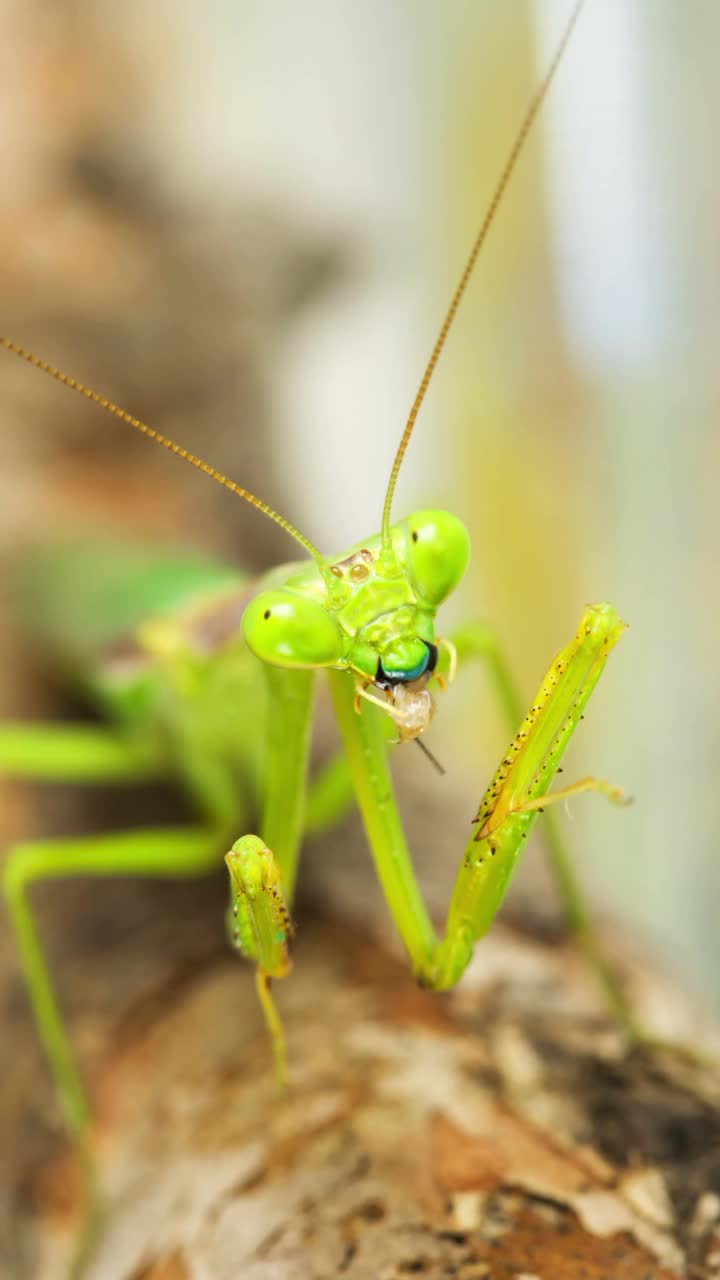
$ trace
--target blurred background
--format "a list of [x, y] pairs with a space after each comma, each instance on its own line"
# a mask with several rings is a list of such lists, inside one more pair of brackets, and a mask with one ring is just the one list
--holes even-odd
[[[0, 275], [4, 332], [204, 456], [279, 509], [326, 551], [339, 551], [377, 529], [390, 461], [450, 294], [534, 87], [551, 57], [570, 6], [565, 0], [438, 4], [425, 0], [363, 3], [194, 0], [148, 6], [138, 0], [0, 0], [3, 36], [0, 52]], [[569, 778], [592, 772], [624, 785], [636, 804], [620, 814], [592, 797], [572, 803], [567, 825], [583, 878], [629, 933], [636, 928], [694, 988], [718, 1004], [718, 821], [712, 797], [720, 756], [717, 558], [720, 530], [715, 481], [720, 463], [716, 339], [720, 307], [720, 179], [715, 161], [720, 10], [712, 0], [590, 0], [489, 239], [418, 423], [396, 498], [397, 517], [420, 505], [449, 506], [469, 524], [474, 550], [471, 570], [445, 618], [491, 618], [507, 648], [528, 704], [554, 651], [571, 636], [584, 603], [609, 598], [629, 623], [567, 760]], [[0, 535], [6, 556], [26, 537], [84, 523], [199, 547], [259, 570], [294, 554], [283, 534], [235, 499], [7, 355], [0, 362]], [[508, 739], [482, 672], [468, 672], [444, 699], [431, 744], [473, 805]], [[2, 618], [2, 714], [33, 714], [43, 708], [8, 616]], [[2, 839], [27, 820], [25, 789], [7, 788]], [[448, 878], [464, 842], [469, 810], [447, 815]], [[441, 805], [443, 781], [426, 779]]]

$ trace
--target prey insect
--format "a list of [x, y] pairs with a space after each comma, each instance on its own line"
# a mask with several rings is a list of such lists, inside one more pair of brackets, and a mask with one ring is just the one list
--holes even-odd
[[[193, 876], [211, 871], [224, 853], [230, 880], [229, 934], [233, 945], [254, 964], [258, 994], [271, 1039], [278, 1082], [287, 1078], [285, 1038], [269, 987], [290, 972], [291, 911], [302, 835], [329, 826], [354, 799], [359, 807], [384, 897], [419, 983], [440, 991], [457, 983], [496, 913], [530, 829], [544, 806], [590, 789], [621, 802], [621, 792], [592, 777], [547, 794], [573, 733], [623, 625], [610, 603], [586, 607], [576, 633], [554, 658], [525, 717], [495, 638], [486, 624], [472, 624], [447, 637], [436, 632], [436, 612], [462, 579], [470, 551], [467, 530], [456, 516], [441, 510], [420, 510], [393, 524], [391, 512], [397, 479], [422, 401], [482, 245], [537, 111], [548, 89], [580, 10], [576, 5], [551, 65], [526, 114], [442, 325], [392, 464], [379, 532], [342, 555], [326, 557], [282, 515], [186, 449], [4, 337], [1, 345], [95, 403], [239, 496], [283, 528], [308, 556], [252, 584], [237, 572], [160, 554], [77, 546], [50, 550], [38, 561], [46, 600], [55, 595], [60, 619], [70, 599], [74, 615], [91, 616], [99, 639], [94, 654], [83, 653], [85, 688], [107, 714], [108, 727], [6, 723], [0, 726], [0, 772], [22, 778], [125, 782], [158, 774], [179, 778], [194, 803], [198, 818], [192, 825], [26, 842], [13, 847], [4, 864], [3, 887], [40, 1036], [48, 1056], [67, 1129], [83, 1144], [89, 1129], [89, 1110], [28, 899], [35, 882], [81, 876]], [[486, 660], [515, 735], [478, 809], [457, 875], [444, 930], [438, 935], [421, 896], [393, 795], [388, 759], [388, 741], [420, 740], [435, 713], [435, 694], [471, 659]], [[548, 822], [545, 842], [570, 924], [591, 958], [615, 1011], [632, 1030], [632, 1015], [595, 940], [569, 860], [556, 829]], [[307, 782], [314, 675], [326, 669], [344, 753]], [[126, 601], [121, 647], [111, 631], [118, 597]], [[259, 835], [238, 836], [259, 812]], [[263, 743], [243, 726], [265, 724]]]

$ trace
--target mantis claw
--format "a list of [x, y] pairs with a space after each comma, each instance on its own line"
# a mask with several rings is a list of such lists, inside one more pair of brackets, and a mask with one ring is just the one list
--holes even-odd
[[229, 919], [231, 943], [248, 959], [256, 963], [255, 981], [257, 994], [272, 1043], [276, 1079], [279, 1089], [284, 1090], [287, 1082], [287, 1062], [283, 1027], [270, 991], [270, 980], [287, 976], [291, 969], [288, 942], [292, 934], [292, 927], [283, 892], [281, 875], [272, 852], [259, 837], [251, 835], [239, 839], [225, 857], [231, 881], [231, 913]]
[[275, 1079], [279, 1091], [284, 1092], [287, 1087], [287, 1058], [285, 1038], [283, 1027], [270, 991], [271, 977], [261, 969], [257, 968], [255, 974], [255, 980], [256, 990], [272, 1043]]

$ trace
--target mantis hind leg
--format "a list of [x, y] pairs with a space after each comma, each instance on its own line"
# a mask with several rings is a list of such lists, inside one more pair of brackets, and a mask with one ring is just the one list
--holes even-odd
[[[561, 904], [567, 927], [583, 950], [601, 988], [612, 1014], [633, 1038], [640, 1037], [641, 1033], [630, 1003], [598, 937], [567, 847], [555, 815], [546, 811], [549, 806], [581, 790], [597, 790], [616, 802], [623, 802], [622, 793], [599, 780], [588, 778], [533, 801], [526, 809], [534, 808], [544, 814], [541, 827], [543, 847]], [[486, 623], [472, 623], [460, 627], [451, 637], [459, 665], [473, 659], [482, 659], [486, 664], [493, 687], [510, 729], [514, 731], [523, 723], [523, 706], [496, 633]]]
[[3, 870], [3, 889], [39, 1034], [52, 1071], [65, 1124], [81, 1148], [85, 1148], [89, 1118], [88, 1105], [53, 986], [28, 894], [31, 884], [83, 876], [139, 876], [158, 877], [202, 874], [216, 865], [221, 844], [217, 832], [202, 827], [142, 829], [124, 833], [86, 837], [39, 840], [15, 845], [7, 856]]
[[69, 1275], [79, 1277], [94, 1249], [101, 1226], [102, 1210], [89, 1134], [89, 1107], [52, 983], [39, 932], [28, 898], [28, 890], [33, 883], [79, 876], [172, 876], [201, 874], [217, 864], [218, 834], [202, 828], [170, 828], [74, 839], [41, 840], [14, 845], [3, 867], [3, 890], [17, 942], [20, 959], [38, 1031], [49, 1062], [66, 1128], [76, 1143], [80, 1165], [84, 1216]]

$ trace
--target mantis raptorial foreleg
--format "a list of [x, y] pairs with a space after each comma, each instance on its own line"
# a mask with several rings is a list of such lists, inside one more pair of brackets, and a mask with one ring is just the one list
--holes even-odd
[[286, 977], [291, 967], [288, 946], [292, 928], [280, 870], [272, 853], [260, 838], [249, 834], [237, 841], [225, 858], [231, 881], [231, 905], [228, 920], [228, 929], [232, 943], [244, 956], [256, 965], [256, 988], [265, 1020], [272, 1039], [276, 1080], [282, 1088], [286, 1082], [286, 1053], [283, 1029], [270, 994], [269, 984], [272, 979]]
[[352, 809], [354, 802], [354, 791], [346, 757], [343, 751], [339, 750], [313, 777], [308, 786], [305, 809], [304, 832], [307, 836], [319, 834], [332, 828]]
[[265, 750], [261, 828], [263, 838], [271, 849], [281, 876], [285, 898], [289, 905], [292, 901], [305, 816], [306, 784], [310, 738], [314, 672], [307, 670], [289, 670], [279, 667], [266, 666], [264, 670], [269, 695], [265, 731]]
[[[330, 673], [331, 689], [364, 823], [386, 899], [419, 981], [438, 990], [455, 984], [468, 964], [476, 941], [486, 931], [498, 908], [524, 842], [560, 764], [561, 759], [610, 651], [624, 628], [611, 606], [601, 605], [586, 609], [575, 637], [555, 658], [536, 698], [484, 796], [456, 879], [443, 938], [437, 939], [419, 891], [395, 805], [378, 710], [364, 705], [359, 716], [354, 709], [354, 688], [341, 674]], [[584, 789], [606, 790], [606, 784], [585, 780]]]
[[[638, 1036], [640, 1031], [631, 1006], [613, 969], [606, 957], [589, 913], [565, 842], [553, 814], [545, 811], [541, 827], [542, 844], [561, 904], [567, 927], [586, 954], [613, 1014], [632, 1036]], [[452, 633], [452, 642], [456, 650], [459, 668], [475, 658], [486, 663], [491, 682], [510, 728], [514, 729], [521, 722], [523, 714], [522, 703], [497, 635], [487, 623], [465, 624]], [[535, 807], [544, 811], [553, 803], [584, 790], [603, 790], [607, 785], [592, 779], [584, 779], [534, 802]], [[623, 797], [617, 788], [610, 787], [605, 793], [611, 801], [622, 803]]]
[[[232, 838], [228, 813], [213, 812], [212, 798], [224, 795], [223, 777], [213, 787], [204, 775], [207, 826], [152, 829], [71, 839], [33, 841], [17, 845], [8, 852], [3, 865], [3, 888], [39, 1032], [57, 1088], [60, 1105], [67, 1128], [82, 1145], [88, 1122], [87, 1102], [63, 1022], [27, 892], [35, 882], [85, 876], [116, 876], [169, 877], [203, 874], [213, 869]], [[147, 739], [129, 741], [119, 733], [89, 725], [29, 724], [21, 722], [0, 723], [0, 775], [21, 779], [84, 784], [103, 782], [130, 783], [166, 774], [167, 763]], [[287, 791], [273, 823], [275, 838], [286, 853], [288, 878], [292, 882], [303, 817], [303, 792], [310, 710], [311, 679], [302, 673], [288, 700], [285, 690], [268, 725], [286, 726], [281, 755], [290, 754], [295, 780], [285, 774]], [[308, 794], [308, 817], [314, 829], [321, 829], [345, 808], [352, 795], [345, 762], [333, 761], [311, 785]], [[261, 976], [257, 978], [267, 1020], [268, 1003]], [[294, 740], [288, 729], [294, 707], [297, 730]], [[284, 761], [275, 754], [280, 770]]]
[[[347, 800], [347, 768], [351, 777], [385, 896], [419, 979], [431, 987], [446, 987], [457, 981], [497, 909], [520, 850], [560, 762], [563, 751], [622, 626], [609, 606], [587, 610], [576, 638], [553, 662], [538, 696], [484, 798], [455, 885], [443, 940], [436, 936], [416, 882], [395, 802], [387, 759], [387, 718], [372, 705], [355, 712], [355, 682], [346, 672], [330, 672], [330, 683], [347, 755], [346, 766], [334, 761], [309, 792], [308, 812], [317, 826]], [[290, 909], [300, 841], [305, 822], [305, 792], [313, 673], [270, 668], [263, 835], [237, 841], [227, 858], [232, 883], [236, 945], [257, 965], [258, 992], [274, 1045], [278, 1077], [285, 1074], [282, 1032], [269, 993], [268, 982], [289, 972], [287, 948]], [[209, 802], [207, 826], [157, 829], [79, 839], [32, 842], [14, 847], [4, 865], [4, 888], [40, 1032], [54, 1074], [68, 1128], [82, 1138], [87, 1124], [86, 1102], [62, 1022], [26, 892], [33, 882], [84, 875], [195, 875], [211, 869], [219, 852], [230, 843], [227, 812], [220, 815]], [[161, 767], [147, 751], [94, 727], [22, 726], [0, 726], [0, 771], [28, 777], [129, 781]], [[567, 857], [558, 843], [551, 847], [552, 859], [575, 930], [605, 976]], [[490, 657], [507, 710], [514, 709], [512, 687], [487, 634], [479, 629], [460, 633], [455, 639], [460, 661], [482, 654]], [[570, 790], [608, 788], [589, 778]], [[222, 796], [224, 787], [210, 788], [204, 777], [207, 795]]]
[[[207, 826], [162, 828], [70, 839], [33, 841], [17, 845], [9, 851], [3, 866], [3, 888], [39, 1032], [54, 1077], [65, 1124], [82, 1146], [90, 1112], [63, 1022], [28, 896], [30, 886], [40, 881], [85, 876], [136, 876], [151, 877], [200, 875], [212, 870], [232, 839], [227, 813], [212, 812], [225, 790], [223, 777], [213, 781], [204, 775], [203, 782]], [[91, 784], [102, 782], [128, 783], [167, 773], [167, 765], [148, 740], [129, 741], [120, 734], [96, 726], [14, 723], [0, 723], [0, 775], [29, 779]], [[310, 717], [311, 675], [304, 673], [290, 683], [287, 672], [271, 672], [271, 710], [269, 717], [265, 808], [273, 817], [267, 824], [285, 857], [284, 882], [292, 888], [299, 842], [303, 827], [303, 798]], [[349, 799], [345, 763], [330, 765], [308, 792], [308, 806], [315, 828], [322, 828]], [[280, 976], [278, 965], [258, 969], [258, 991], [268, 1021], [267, 975]]]
[[[259, 837], [249, 835], [237, 840], [225, 858], [231, 881], [231, 904], [228, 916], [228, 933], [232, 944], [242, 955], [256, 965], [256, 987], [260, 1004], [273, 1047], [275, 1078], [282, 1089], [286, 1086], [287, 1064], [284, 1032], [270, 992], [271, 981], [287, 976], [291, 969], [288, 944], [292, 934], [290, 899], [280, 867], [272, 852]], [[345, 755], [337, 754], [308, 784], [303, 825], [304, 834], [319, 833], [332, 826], [352, 804], [355, 797]]]
[[[261, 828], [268, 843], [256, 835], [246, 835], [235, 842], [225, 858], [231, 881], [231, 900], [227, 931], [233, 946], [256, 966], [256, 989], [273, 1048], [276, 1081], [282, 1088], [286, 1080], [286, 1053], [283, 1029], [270, 993], [270, 980], [286, 976], [290, 970], [288, 943], [291, 932], [290, 912], [301, 840], [305, 827], [306, 781], [310, 738], [313, 682], [313, 671], [265, 667], [268, 695], [265, 741], [263, 810]], [[320, 799], [315, 805], [318, 828], [337, 798], [343, 804], [343, 774], [337, 765], [321, 785]]]

